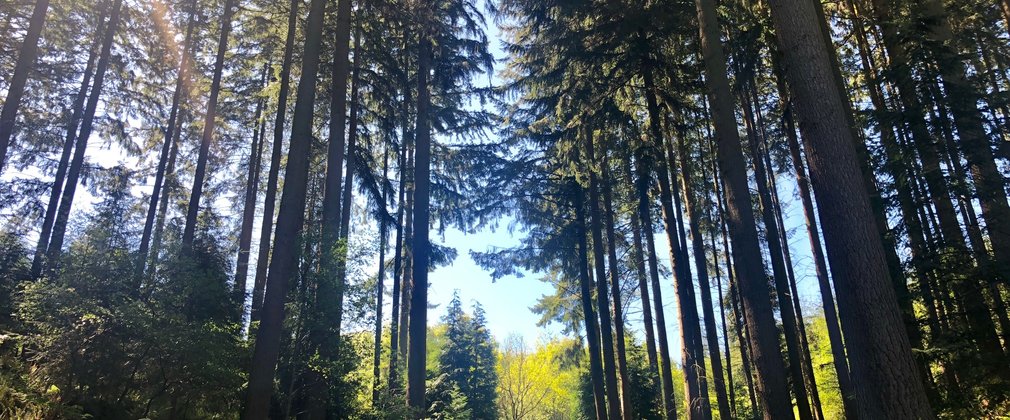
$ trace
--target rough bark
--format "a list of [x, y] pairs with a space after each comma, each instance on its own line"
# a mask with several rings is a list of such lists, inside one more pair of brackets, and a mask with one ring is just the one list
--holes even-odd
[[695, 0], [706, 78], [706, 88], [711, 108], [718, 148], [717, 153], [727, 207], [726, 219], [734, 246], [734, 266], [744, 316], [749, 332], [750, 347], [759, 385], [757, 390], [764, 417], [768, 419], [792, 418], [793, 414], [790, 399], [785, 367], [780, 354], [778, 334], [769, 298], [770, 294], [766, 280], [748, 186], [746, 169], [733, 109], [733, 99], [727, 76], [726, 60], [721, 44], [715, 6], [713, 0]]
[[856, 138], [847, 102], [834, 79], [833, 61], [822, 33], [814, 4], [804, 0], [773, 0], [769, 2], [788, 81], [793, 93], [810, 167], [812, 185], [821, 204], [818, 208], [823, 223], [828, 255], [836, 284], [842, 326], [849, 352], [855, 393], [859, 402], [859, 418], [934, 418], [914, 361], [889, 273], [884, 247], [879, 235], [855, 148]]

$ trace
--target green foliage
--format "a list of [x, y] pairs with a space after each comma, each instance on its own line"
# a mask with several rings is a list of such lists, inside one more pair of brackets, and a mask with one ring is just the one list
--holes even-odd
[[[428, 411], [432, 416], [447, 410], [454, 412], [452, 407], [459, 405], [475, 418], [488, 419], [497, 418], [497, 387], [499, 378], [495, 368], [496, 363], [495, 344], [487, 328], [483, 310], [478, 303], [474, 308], [474, 316], [467, 315], [464, 311], [457, 292], [449, 305], [442, 322], [446, 325], [445, 343], [438, 355], [438, 372], [428, 381], [434, 386], [432, 395], [439, 395], [443, 400], [434, 397], [430, 399], [433, 411]], [[461, 403], [453, 395], [456, 390], [467, 399]]]

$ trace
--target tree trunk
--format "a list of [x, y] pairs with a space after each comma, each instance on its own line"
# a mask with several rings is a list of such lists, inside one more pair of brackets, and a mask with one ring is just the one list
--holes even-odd
[[688, 166], [689, 153], [682, 135], [676, 141], [678, 152], [680, 156], [681, 178], [684, 200], [686, 204], [686, 217], [689, 221], [690, 234], [696, 267], [705, 327], [709, 358], [712, 365], [712, 379], [716, 393], [720, 418], [729, 418], [731, 412], [719, 349], [718, 335], [712, 302], [705, 247], [700, 225], [701, 212], [697, 202], [697, 197], [693, 190], [691, 170]]
[[838, 294], [840, 314], [852, 365], [852, 374], [861, 418], [934, 418], [917, 371], [889, 273], [883, 244], [879, 235], [855, 148], [856, 139], [847, 102], [835, 81], [832, 58], [821, 30], [815, 4], [804, 0], [770, 0], [770, 5], [789, 84], [793, 91], [810, 166], [813, 188], [822, 205], [818, 207], [824, 226], [825, 239]]
[[635, 419], [636, 415], [631, 404], [631, 385], [628, 373], [625, 338], [624, 313], [619, 272], [620, 267], [617, 255], [617, 248], [612, 191], [612, 180], [610, 176], [609, 160], [604, 152], [601, 164], [602, 188], [604, 204], [604, 222], [606, 226], [607, 244], [607, 262], [610, 268], [610, 274], [611, 298], [613, 302], [614, 325], [616, 337], [615, 341], [617, 353], [618, 371], [621, 382], [621, 399], [624, 418]]
[[[245, 199], [239, 237], [239, 249], [236, 266], [234, 297], [240, 311], [240, 322], [245, 314], [246, 286], [248, 275], [250, 253], [257, 198], [259, 190], [259, 182], [261, 169], [262, 155], [265, 132], [265, 121], [261, 121], [265, 100], [261, 98], [258, 101], [254, 119], [254, 134], [250, 152]], [[263, 69], [263, 73], [261, 81], [261, 89], [265, 88], [270, 65], [266, 64]]]
[[212, 79], [207, 103], [203, 129], [194, 176], [194, 181], [187, 210], [185, 225], [182, 240], [184, 250], [193, 246], [198, 221], [200, 202], [205, 181], [210, 147], [216, 126], [218, 101], [220, 93], [225, 60], [236, 7], [236, 0], [226, 0], [220, 22], [221, 31], [219, 37]]
[[38, 278], [42, 272], [52, 232], [53, 226], [66, 178], [68, 167], [84, 109], [85, 102], [88, 96], [88, 91], [101, 44], [106, 8], [102, 8], [102, 13], [98, 21], [93, 44], [89, 51], [89, 57], [83, 73], [83, 79], [74, 101], [71, 118], [68, 122], [67, 129], [59, 163], [55, 175], [37, 245], [31, 268], [31, 278]]
[[724, 189], [727, 206], [727, 221], [734, 246], [733, 254], [740, 297], [749, 331], [751, 348], [758, 378], [760, 401], [765, 419], [785, 419], [793, 416], [785, 367], [780, 353], [778, 333], [769, 297], [770, 293], [767, 284], [749, 191], [745, 164], [733, 109], [732, 93], [727, 76], [726, 60], [720, 41], [720, 33], [714, 1], [710, 0], [695, 0], [706, 78], [706, 87], [714, 122], [720, 171], [725, 184]]
[[650, 133], [652, 137], [652, 154], [645, 155], [653, 159], [659, 187], [662, 216], [670, 249], [670, 260], [674, 270], [674, 288], [678, 304], [678, 313], [682, 345], [682, 359], [685, 384], [685, 397], [689, 419], [709, 419], [711, 415], [705, 378], [704, 359], [700, 329], [700, 324], [685, 245], [681, 238], [685, 235], [678, 233], [678, 228], [682, 231], [682, 217], [679, 217], [679, 205], [674, 205], [674, 196], [671, 186], [671, 173], [676, 180], [675, 172], [661, 158], [665, 143], [660, 125], [662, 118], [659, 111], [651, 71], [644, 74], [645, 84], [645, 92], [650, 120]]
[[[405, 188], [405, 166], [407, 149], [402, 136], [398, 160], [399, 182], [396, 203], [397, 207], [394, 263], [393, 268], [393, 286], [391, 294], [391, 302], [390, 357], [388, 377], [388, 388], [392, 391], [399, 387], [398, 369], [399, 343], [398, 337], [399, 333], [400, 299], [401, 289], [402, 267], [404, 250], [403, 237], [403, 232]], [[401, 133], [406, 133], [406, 119], [404, 115]]]
[[249, 378], [249, 387], [242, 417], [247, 420], [265, 420], [268, 415], [273, 386], [274, 373], [280, 348], [280, 339], [283, 326], [285, 298], [290, 280], [297, 271], [305, 212], [309, 169], [309, 157], [313, 136], [312, 131], [313, 113], [320, 58], [325, 0], [311, 0], [306, 29], [300, 82], [298, 86], [292, 126], [291, 142], [285, 172], [285, 181], [278, 215], [273, 252], [266, 283], [261, 322], [256, 338]]
[[[608, 408], [608, 415], [610, 419], [622, 419], [622, 405], [618, 391], [618, 384], [616, 368], [615, 346], [608, 295], [604, 245], [602, 232], [603, 224], [600, 208], [601, 200], [597, 176], [594, 169], [589, 171], [589, 211], [592, 242], [593, 260], [595, 268], [597, 308], [600, 319], [600, 327]], [[585, 149], [585, 157], [587, 164], [592, 165], [596, 163], [593, 141], [592, 130], [587, 128], [584, 135]]]
[[122, 10], [122, 0], [115, 0], [111, 10], [108, 25], [103, 36], [102, 46], [97, 65], [93, 84], [82, 119], [82, 124], [76, 140], [74, 153], [68, 170], [66, 183], [62, 195], [46, 257], [50, 264], [55, 264], [61, 254], [67, 226], [81, 170], [84, 163], [87, 144], [93, 129], [94, 120], [111, 57], [111, 51], [116, 33], [119, 27]]
[[833, 363], [837, 375], [840, 392], [843, 398], [843, 407], [846, 417], [853, 420], [857, 418], [856, 408], [844, 345], [842, 338], [831, 284], [829, 280], [826, 261], [820, 240], [820, 236], [805, 166], [792, 118], [792, 108], [787, 96], [783, 96], [783, 117], [787, 140], [797, 179], [797, 183], [804, 213], [810, 247], [817, 279], [832, 353]]
[[0, 113], [0, 174], [2, 172], [6, 163], [7, 154], [13, 133], [18, 112], [29, 75], [35, 67], [38, 49], [38, 43], [45, 25], [50, 0], [37, 0], [32, 13], [26, 35], [21, 45], [13, 74], [7, 87], [7, 95]]
[[[630, 214], [634, 255], [633, 257], [639, 284], [639, 290], [642, 308], [645, 337], [648, 362], [650, 367], [650, 373], [654, 374], [658, 373], [657, 349], [656, 350], [654, 325], [648, 285], [649, 278], [646, 272], [645, 263], [646, 258], [643, 244], [641, 223], [639, 219], [638, 211], [634, 211]], [[629, 179], [634, 179], [629, 165], [627, 169]]]
[[385, 257], [388, 227], [385, 217], [386, 213], [387, 198], [385, 185], [388, 181], [388, 145], [383, 154], [383, 161], [382, 194], [382, 199], [379, 226], [380, 235], [379, 242], [379, 262], [376, 289], [376, 300], [374, 330], [373, 372], [372, 395], [372, 405], [376, 408], [379, 395], [380, 367], [382, 345], [382, 320], [385, 271]]
[[597, 315], [592, 300], [592, 281], [589, 274], [588, 251], [588, 246], [586, 237], [584, 192], [582, 187], [573, 183], [574, 195], [573, 205], [576, 213], [576, 227], [575, 232], [578, 251], [580, 287], [580, 299], [582, 307], [590, 359], [590, 373], [595, 405], [596, 416], [597, 420], [608, 419], [607, 401], [605, 395], [603, 365], [599, 339], [600, 335]]
[[652, 284], [657, 335], [659, 346], [659, 356], [661, 364], [660, 376], [662, 385], [665, 414], [666, 419], [674, 420], [677, 418], [676, 404], [674, 398], [671, 361], [666, 329], [665, 317], [658, 268], [658, 261], [655, 248], [654, 231], [652, 220], [651, 202], [648, 193], [652, 170], [648, 160], [645, 156], [644, 146], [636, 149], [636, 173], [635, 186], [638, 197], [638, 213], [645, 239], [650, 279]]
[[345, 163], [346, 167], [346, 173], [342, 182], [342, 191], [339, 233], [342, 245], [336, 263], [337, 290], [336, 327], [338, 332], [342, 324], [343, 305], [346, 283], [346, 272], [348, 249], [349, 226], [353, 207], [353, 176], [356, 169], [357, 147], [356, 143], [357, 135], [359, 100], [358, 86], [359, 82], [359, 72], [362, 56], [360, 45], [360, 28], [355, 32], [354, 43], [354, 60], [352, 65], [350, 115], [347, 136], [347, 146]]
[[[772, 203], [764, 160], [758, 142], [759, 135], [754, 116], [753, 106], [747, 94], [742, 94], [741, 102], [743, 106], [748, 137], [748, 141], [755, 178], [758, 189], [759, 204], [765, 228], [769, 257], [772, 265], [775, 290], [777, 295], [786, 343], [789, 370], [792, 388], [796, 401], [798, 415], [801, 420], [812, 420], [813, 416], [804, 384], [801, 355], [801, 349], [795, 311], [789, 286], [777, 222], [774, 216]], [[752, 89], [752, 79], [744, 91]]]
[[250, 323], [258, 321], [260, 317], [270, 255], [270, 249], [276, 201], [276, 195], [283, 150], [283, 140], [291, 78], [290, 71], [293, 64], [294, 42], [297, 28], [299, 0], [291, 0], [282, 63], [280, 69], [280, 82], [274, 123], [270, 165], [265, 193], [263, 214], [257, 262], [253, 288], [250, 318]]
[[430, 96], [428, 81], [431, 66], [432, 44], [431, 40], [422, 35], [419, 43], [418, 56], [415, 154], [413, 204], [413, 258], [408, 353], [408, 379], [407, 394], [408, 404], [419, 418], [424, 417], [425, 401], [427, 304], [429, 262], [431, 247], [429, 240], [431, 140], [430, 109]]

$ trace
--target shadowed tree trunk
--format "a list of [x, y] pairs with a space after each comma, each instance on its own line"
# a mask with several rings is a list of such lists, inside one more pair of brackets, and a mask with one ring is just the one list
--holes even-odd
[[95, 66], [101, 44], [104, 23], [107, 10], [103, 6], [101, 15], [99, 18], [92, 47], [89, 50], [89, 57], [83, 73], [83, 79], [72, 106], [72, 114], [67, 126], [64, 142], [59, 163], [55, 175], [38, 241], [31, 268], [31, 278], [37, 278], [41, 275], [45, 260], [59, 203], [67, 176], [67, 172], [85, 105]]
[[770, 4], [788, 82], [793, 92], [810, 166], [812, 185], [821, 204], [818, 208], [823, 223], [828, 256], [836, 283], [842, 325], [848, 347], [860, 418], [934, 418], [916, 367], [888, 270], [888, 264], [877, 228], [857, 156], [854, 128], [849, 125], [851, 111], [834, 79], [834, 62], [827, 47], [814, 4], [804, 0], [770, 0]]
[[432, 44], [431, 40], [422, 35], [419, 43], [418, 52], [417, 91], [414, 176], [413, 230], [411, 300], [409, 325], [407, 398], [409, 407], [415, 411], [414, 415], [423, 417], [425, 406], [427, 302], [429, 261], [431, 249], [429, 238], [431, 141], [430, 98], [428, 79], [431, 66]]
[[82, 119], [80, 131], [77, 137], [72, 160], [68, 169], [66, 184], [62, 195], [46, 257], [50, 264], [55, 264], [61, 253], [71, 209], [80, 175], [84, 162], [88, 142], [93, 129], [93, 124], [109, 65], [113, 43], [120, 24], [123, 0], [115, 0], [110, 11], [109, 21], [103, 37], [101, 52], [98, 59], [94, 81]]
[[387, 197], [385, 185], [388, 181], [388, 145], [383, 152], [383, 170], [382, 183], [380, 187], [383, 192], [381, 205], [379, 225], [379, 263], [377, 276], [374, 333], [372, 400], [373, 407], [376, 407], [379, 395], [380, 367], [382, 345], [382, 320], [385, 271], [385, 257], [388, 227], [385, 217], [386, 213]]
[[182, 240], [183, 248], [186, 249], [192, 247], [199, 215], [200, 202], [205, 181], [210, 147], [216, 126], [218, 104], [226, 55], [236, 7], [236, 0], [226, 0], [223, 9], [220, 22], [220, 31], [209, 96], [206, 106], [206, 111], [196, 166], [194, 174], [194, 180], [187, 211]]
[[674, 398], [671, 361], [668, 342], [658, 266], [658, 261], [655, 248], [654, 231], [652, 220], [651, 201], [648, 194], [652, 170], [648, 160], [645, 156], [644, 146], [640, 146], [636, 151], [636, 171], [635, 186], [638, 198], [638, 216], [642, 224], [642, 231], [644, 235], [648, 262], [649, 274], [652, 285], [657, 336], [659, 346], [660, 374], [666, 418], [673, 420], [677, 419], [676, 404]]
[[292, 128], [291, 140], [285, 172], [285, 181], [277, 221], [274, 246], [267, 279], [260, 326], [257, 333], [249, 376], [249, 385], [242, 417], [246, 420], [266, 420], [268, 413], [273, 387], [274, 374], [280, 347], [280, 340], [283, 327], [285, 299], [290, 281], [297, 271], [300, 254], [309, 170], [309, 156], [312, 138], [313, 109], [316, 95], [325, 4], [325, 0], [311, 0], [305, 35], [301, 76], [297, 91]]
[[606, 226], [607, 244], [607, 262], [610, 268], [610, 274], [611, 298], [613, 302], [614, 324], [616, 337], [615, 341], [617, 353], [618, 372], [621, 380], [621, 399], [624, 418], [632, 419], [636, 418], [631, 401], [631, 385], [628, 372], [625, 339], [624, 312], [619, 272], [620, 266], [618, 261], [612, 191], [612, 180], [610, 174], [609, 159], [604, 151], [601, 166], [604, 222]]
[[[388, 379], [388, 389], [394, 392], [400, 384], [398, 376], [399, 370], [397, 366], [399, 354], [398, 338], [400, 326], [399, 322], [401, 285], [403, 258], [404, 252], [403, 235], [405, 180], [406, 145], [401, 137], [400, 150], [398, 154], [397, 166], [399, 173], [398, 189], [396, 201], [397, 208], [396, 223], [396, 232], [394, 244], [393, 283], [391, 294], [391, 301], [390, 356]], [[406, 133], [406, 117], [403, 117], [402, 133]]]
[[182, 45], [183, 50], [179, 63], [177, 78], [170, 108], [169, 117], [164, 128], [164, 141], [161, 151], [150, 198], [139, 248], [136, 266], [136, 287], [141, 287], [149, 256], [148, 254], [158, 212], [159, 204], [164, 186], [168, 163], [173, 146], [173, 141], [177, 134], [177, 127], [181, 109], [183, 96], [187, 89], [192, 37], [196, 22], [196, 6], [195, 1], [189, 4], [187, 23]]
[[757, 391], [765, 420], [793, 418], [785, 367], [780, 354], [778, 332], [772, 310], [749, 191], [745, 164], [734, 114], [734, 105], [727, 74], [726, 60], [720, 41], [720, 31], [714, 2], [710, 0], [695, 0], [706, 79], [706, 88], [714, 124], [720, 173], [724, 183], [724, 191], [727, 207], [726, 219], [734, 248], [734, 266], [745, 321], [749, 331], [750, 347], [760, 386]]
[[[7, 154], [13, 133], [18, 112], [28, 78], [34, 67], [38, 51], [38, 43], [45, 25], [50, 0], [37, 0], [30, 18], [25, 38], [22, 42], [11, 78], [7, 87], [7, 95], [0, 113], [0, 172], [1, 174], [7, 161]], [[5, 36], [9, 36], [10, 32], [5, 32]]]
[[574, 199], [572, 203], [575, 209], [575, 240], [577, 244], [579, 264], [580, 299], [582, 307], [590, 359], [590, 374], [597, 420], [608, 419], [607, 401], [605, 396], [604, 383], [604, 370], [599, 339], [600, 335], [598, 319], [592, 300], [592, 282], [589, 272], [589, 263], [588, 246], [586, 237], [584, 192], [582, 187], [573, 182], [572, 186]]
[[280, 84], [278, 93], [277, 106], [274, 123], [270, 165], [265, 193], [262, 223], [260, 233], [257, 263], [253, 287], [250, 317], [250, 323], [259, 320], [270, 257], [270, 249], [276, 202], [276, 195], [283, 150], [283, 141], [287, 109], [294, 49], [294, 42], [297, 28], [299, 0], [292, 0], [290, 4], [284, 50], [284, 54], [280, 70]]
[[712, 302], [704, 240], [700, 226], [701, 212], [697, 202], [698, 198], [693, 189], [691, 170], [688, 166], [689, 153], [682, 135], [675, 140], [680, 157], [681, 173], [681, 179], [686, 210], [685, 216], [689, 221], [690, 234], [695, 260], [706, 334], [709, 357], [712, 367], [712, 380], [716, 393], [720, 417], [725, 418], [730, 417], [731, 410], [724, 379], [723, 367], [720, 355], [717, 329]]
[[[266, 123], [261, 119], [266, 100], [260, 97], [254, 116], [254, 134], [249, 157], [245, 199], [239, 237], [239, 249], [236, 266], [234, 298], [240, 310], [240, 321], [244, 316], [245, 312], [246, 288], [248, 274], [250, 253], [257, 198], [259, 190], [259, 183]], [[271, 64], [264, 65], [261, 83], [261, 89], [265, 88]]]
[[[599, 191], [598, 178], [593, 168], [589, 172], [589, 201], [590, 231], [592, 240], [593, 260], [595, 269], [597, 308], [600, 319], [600, 331], [601, 337], [608, 406], [608, 414], [610, 419], [622, 419], [621, 409], [623, 405], [620, 401], [616, 368], [615, 346], [607, 287], [607, 280], [605, 264], [605, 254], [603, 242], [603, 223], [600, 209], [601, 199]], [[595, 153], [593, 145], [592, 129], [587, 129], [584, 133], [585, 154], [584, 158], [590, 166], [595, 164]]]

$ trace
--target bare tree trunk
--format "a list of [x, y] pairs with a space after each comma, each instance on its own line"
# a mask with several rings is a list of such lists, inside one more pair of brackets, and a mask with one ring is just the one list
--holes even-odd
[[430, 97], [428, 78], [431, 65], [432, 41], [422, 34], [419, 44], [418, 53], [417, 110], [415, 148], [413, 222], [413, 258], [408, 353], [408, 379], [407, 394], [408, 404], [419, 418], [423, 417], [425, 406], [426, 344], [428, 275], [431, 246], [429, 239], [431, 142]]
[[18, 112], [24, 92], [27, 80], [35, 65], [38, 49], [38, 43], [45, 25], [50, 0], [37, 0], [32, 13], [26, 35], [21, 45], [13, 74], [7, 87], [7, 95], [0, 113], [0, 173], [2, 173], [6, 161], [8, 149], [11, 141]]
[[638, 213], [645, 239], [650, 279], [652, 284], [657, 335], [659, 345], [660, 375], [662, 385], [665, 414], [667, 419], [673, 420], [677, 418], [676, 404], [674, 398], [671, 361], [666, 329], [665, 317], [658, 268], [658, 261], [655, 249], [654, 234], [652, 219], [651, 202], [648, 195], [648, 190], [651, 179], [652, 168], [645, 156], [644, 147], [640, 147], [636, 152], [636, 171], [635, 186], [638, 197]]
[[749, 191], [745, 164], [733, 109], [734, 105], [727, 75], [726, 60], [720, 41], [720, 33], [714, 1], [710, 0], [695, 0], [696, 5], [706, 78], [706, 86], [714, 122], [720, 172], [725, 183], [724, 190], [728, 210], [726, 219], [734, 246], [734, 264], [745, 321], [748, 325], [752, 355], [758, 378], [761, 407], [766, 419], [785, 419], [793, 417], [786, 372], [780, 353], [778, 333], [771, 305]]
[[[239, 251], [236, 266], [234, 297], [240, 311], [240, 321], [244, 318], [245, 313], [246, 287], [248, 275], [250, 253], [257, 198], [259, 190], [259, 183], [266, 122], [261, 120], [265, 103], [264, 99], [259, 98], [254, 116], [254, 134], [249, 156], [246, 191], [239, 237]], [[269, 63], [264, 66], [260, 89], [265, 88], [270, 68]]]
[[276, 236], [266, 284], [261, 322], [256, 338], [249, 378], [249, 387], [242, 417], [247, 420], [265, 420], [268, 415], [284, 317], [284, 307], [288, 286], [297, 269], [305, 214], [312, 136], [313, 109], [316, 95], [325, 5], [325, 0], [311, 0], [303, 52], [301, 79], [298, 85], [287, 165], [285, 171], [285, 180], [276, 227]]
[[856, 139], [847, 102], [835, 81], [834, 62], [819, 24], [820, 19], [813, 3], [805, 0], [770, 0], [770, 4], [788, 82], [793, 91], [811, 170], [811, 179], [816, 195], [822, 202], [818, 209], [823, 223], [828, 255], [836, 284], [842, 326], [848, 346], [860, 418], [934, 418], [914, 361], [889, 273], [883, 244], [879, 235], [855, 148]]
[[[600, 329], [608, 405], [608, 416], [612, 419], [622, 419], [622, 405], [618, 391], [618, 383], [616, 369], [615, 347], [608, 295], [603, 236], [603, 223], [600, 211], [601, 198], [599, 191], [598, 179], [595, 171], [590, 171], [589, 178], [589, 201], [590, 231], [592, 240], [593, 260], [595, 268], [597, 307], [600, 323]], [[584, 158], [591, 165], [595, 164], [595, 154], [591, 129], [586, 129], [584, 136], [585, 152]]]
[[388, 146], [385, 146], [383, 156], [383, 173], [381, 190], [383, 191], [379, 224], [380, 237], [379, 252], [379, 263], [376, 288], [376, 299], [374, 331], [373, 372], [372, 395], [372, 404], [374, 409], [379, 396], [380, 367], [382, 343], [382, 320], [385, 271], [385, 254], [387, 246], [388, 226], [385, 218], [387, 206], [387, 197], [385, 185], [388, 181]]
[[600, 345], [600, 334], [598, 320], [592, 300], [592, 288], [589, 270], [588, 255], [588, 246], [586, 237], [584, 192], [582, 187], [573, 182], [574, 196], [573, 204], [576, 215], [576, 227], [575, 232], [578, 251], [580, 287], [580, 299], [582, 306], [590, 359], [590, 373], [597, 420], [609, 419], [604, 387], [604, 371]]
[[676, 141], [678, 152], [680, 156], [682, 191], [686, 205], [686, 217], [689, 221], [689, 225], [692, 245], [695, 260], [707, 341], [709, 357], [712, 365], [712, 379], [716, 393], [720, 417], [727, 418], [731, 415], [730, 403], [728, 398], [719, 349], [718, 336], [712, 302], [704, 240], [699, 221], [702, 215], [697, 202], [698, 197], [693, 189], [691, 170], [688, 166], [689, 158], [689, 153], [682, 135]]
[[81, 170], [83, 166], [88, 141], [93, 130], [93, 123], [102, 91], [111, 56], [111, 51], [116, 33], [119, 27], [122, 9], [122, 0], [115, 0], [111, 10], [108, 25], [104, 34], [93, 85], [83, 115], [81, 128], [76, 140], [74, 154], [68, 169], [66, 184], [63, 191], [53, 230], [53, 234], [47, 252], [47, 258], [50, 264], [54, 264], [61, 254], [68, 221]]
[[291, 68], [293, 64], [294, 42], [297, 28], [299, 0], [291, 0], [289, 12], [283, 59], [280, 69], [280, 83], [273, 132], [271, 158], [265, 193], [263, 214], [259, 244], [257, 263], [253, 288], [250, 319], [250, 323], [259, 320], [270, 257], [270, 249], [276, 201], [276, 195], [283, 150], [283, 141], [290, 86]]
[[403, 236], [404, 209], [406, 170], [405, 170], [407, 146], [404, 142], [406, 130], [406, 116], [404, 116], [401, 134], [401, 143], [398, 155], [398, 162], [399, 182], [396, 203], [397, 207], [396, 226], [396, 232], [394, 244], [395, 249], [393, 269], [393, 285], [391, 293], [391, 300], [390, 359], [388, 377], [388, 387], [391, 391], [397, 389], [400, 385], [398, 376], [399, 336], [400, 322], [399, 324], [401, 284], [404, 251]]
[[211, 84], [206, 109], [204, 124], [194, 176], [194, 181], [188, 206], [182, 240], [183, 249], [191, 248], [195, 237], [196, 227], [198, 220], [200, 203], [206, 175], [210, 144], [213, 140], [214, 131], [216, 127], [218, 101], [220, 93], [225, 60], [236, 7], [236, 0], [226, 0], [223, 9], [220, 22], [220, 32]]
[[[804, 384], [804, 376], [802, 370], [801, 350], [794, 306], [789, 286], [777, 222], [773, 214], [773, 209], [764, 160], [758, 144], [758, 133], [754, 116], [753, 105], [746, 94], [742, 94], [741, 102], [744, 112], [752, 163], [758, 189], [759, 203], [765, 228], [769, 254], [772, 265], [774, 285], [778, 300], [785, 338], [792, 389], [795, 397], [798, 414], [801, 420], [812, 420], [813, 416]], [[752, 87], [753, 79], [744, 90], [749, 91]]]
[[624, 418], [635, 419], [636, 415], [631, 404], [631, 385], [628, 372], [625, 338], [624, 315], [623, 303], [619, 273], [620, 267], [617, 255], [617, 249], [612, 191], [612, 180], [610, 176], [610, 164], [606, 153], [604, 151], [601, 164], [604, 222], [606, 226], [608, 264], [610, 268], [610, 274], [611, 298], [613, 302], [614, 322], [616, 340], [618, 371], [621, 381], [621, 399]]
[[31, 268], [31, 275], [34, 279], [41, 275], [45, 260], [59, 203], [67, 176], [67, 172], [85, 105], [101, 43], [107, 9], [103, 7], [96, 30], [93, 44], [89, 51], [89, 57], [83, 73], [83, 79], [74, 101], [71, 118], [68, 122], [64, 143], [59, 163], [55, 175], [37, 245]]

